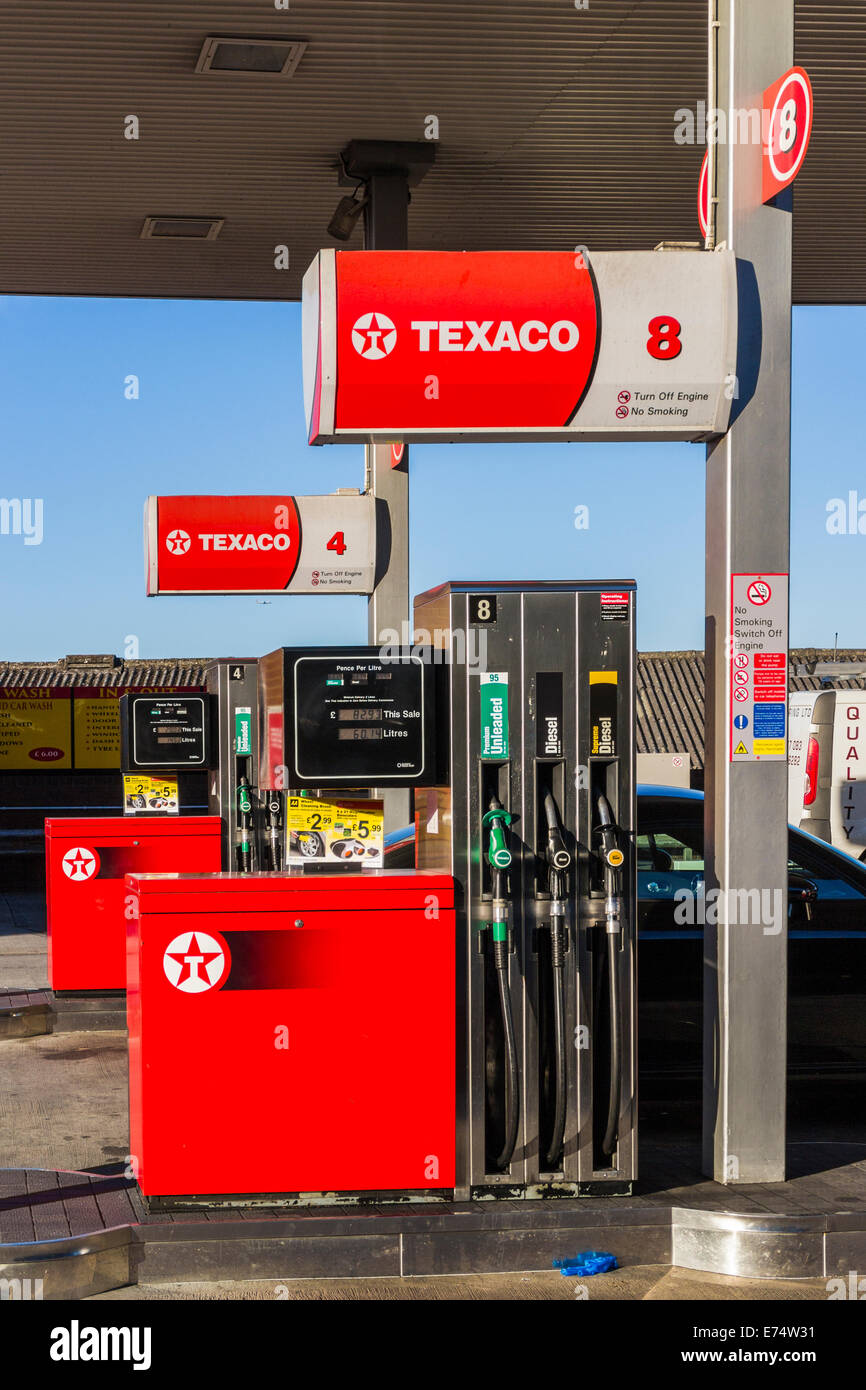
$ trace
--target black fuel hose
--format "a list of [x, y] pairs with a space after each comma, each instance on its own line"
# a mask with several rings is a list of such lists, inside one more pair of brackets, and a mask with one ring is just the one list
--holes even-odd
[[547, 857], [551, 898], [550, 940], [553, 981], [554, 1042], [555, 1048], [554, 1117], [551, 1138], [546, 1157], [547, 1166], [552, 1171], [560, 1166], [565, 1131], [568, 1055], [565, 1014], [565, 955], [566, 937], [564, 911], [565, 903], [561, 876], [571, 863], [571, 856], [563, 841], [556, 804], [552, 793], [547, 790], [544, 799], [544, 808], [548, 831]]
[[517, 1142], [520, 1109], [519, 1102], [519, 1073], [508, 971], [508, 940], [494, 942], [494, 962], [497, 976], [505, 1054], [505, 1127], [503, 1148], [495, 1160], [498, 1171], [505, 1171], [511, 1162]]
[[[601, 794], [597, 801], [605, 869], [607, 949], [609, 1000], [610, 1057], [608, 1110], [602, 1148], [606, 1156], [612, 1155], [617, 1143], [622, 1080], [621, 1041], [621, 1013], [618, 962], [618, 940], [621, 928], [622, 897], [619, 891], [619, 866], [622, 862], [622, 852], [618, 849], [616, 829], [610, 805], [606, 797]], [[612, 856], [619, 856], [618, 860], [611, 861]]]
[[505, 830], [510, 820], [498, 798], [492, 796], [484, 822], [489, 829], [488, 861], [491, 867], [493, 960], [496, 972], [501, 1013], [505, 1059], [505, 1117], [503, 1146], [495, 1161], [498, 1171], [505, 1171], [511, 1162], [517, 1142], [520, 1112], [520, 1081], [508, 969], [509, 965], [508, 914], [506, 871], [512, 860], [505, 839]]
[[608, 1112], [602, 1150], [606, 1156], [612, 1155], [617, 1145], [621, 1089], [620, 1009], [617, 935], [610, 933], [608, 939], [609, 1006], [610, 1014], [610, 1082]]
[[[564, 1137], [566, 1110], [567, 1048], [566, 1042], [564, 961], [561, 944], [557, 939], [556, 927], [552, 922], [551, 931], [551, 944], [554, 988], [553, 993], [555, 1049], [556, 1061], [554, 1119], [552, 1135], [546, 1158], [548, 1168], [553, 1171], [560, 1166]], [[561, 958], [558, 964], [556, 958], [557, 948]]]

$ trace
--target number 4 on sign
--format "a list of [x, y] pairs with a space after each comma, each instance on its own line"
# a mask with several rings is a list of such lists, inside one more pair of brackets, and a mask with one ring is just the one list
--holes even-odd
[[327, 543], [326, 548], [331, 551], [335, 551], [341, 557], [347, 548], [344, 538], [344, 532], [338, 531], [331, 537]]

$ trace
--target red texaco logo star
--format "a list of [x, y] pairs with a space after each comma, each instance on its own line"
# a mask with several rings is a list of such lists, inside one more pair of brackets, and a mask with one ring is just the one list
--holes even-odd
[[170, 553], [174, 555], [184, 555], [189, 551], [191, 543], [191, 539], [188, 533], [180, 528], [176, 528], [166, 536], [166, 546]]
[[230, 963], [228, 948], [223, 940], [200, 930], [182, 933], [171, 941], [165, 951], [163, 962], [164, 971], [170, 983], [184, 993], [201, 993], [211, 989], [222, 983], [227, 976]]
[[97, 857], [94, 852], [87, 848], [78, 846], [70, 849], [64, 854], [61, 862], [64, 874], [74, 882], [84, 882], [95, 874], [99, 866]]
[[363, 358], [375, 360], [383, 358], [392, 351], [396, 343], [397, 333], [395, 325], [389, 317], [380, 313], [366, 313], [358, 318], [352, 329], [352, 342], [355, 349]]

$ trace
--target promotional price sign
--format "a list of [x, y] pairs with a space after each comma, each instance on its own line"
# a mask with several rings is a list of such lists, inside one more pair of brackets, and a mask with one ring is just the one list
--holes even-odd
[[304, 389], [310, 442], [618, 439], [703, 439], [726, 431], [735, 390], [737, 319], [735, 260], [732, 252], [543, 253], [523, 252], [339, 252], [322, 250], [305, 275], [303, 291]]
[[352, 863], [366, 867], [382, 868], [384, 860], [384, 821], [382, 801], [327, 801], [311, 798], [289, 796], [286, 809], [287, 865], [300, 865], [317, 862], [333, 865]]
[[730, 663], [730, 762], [787, 760], [787, 678], [788, 574], [739, 574], [731, 576], [731, 610], [729, 639]]
[[145, 512], [145, 535], [147, 594], [205, 594], [330, 593], [370, 594], [375, 583], [375, 502], [371, 495], [339, 495], [331, 496], [200, 496], [148, 497]]
[[123, 775], [123, 804], [124, 814], [179, 814], [178, 788], [177, 777], [165, 777], [155, 778], [139, 773]]
[[765, 141], [762, 165], [762, 201], [766, 203], [794, 181], [801, 167], [808, 148], [812, 126], [813, 102], [811, 83], [805, 69], [794, 67], [763, 93], [763, 117], [765, 129]]

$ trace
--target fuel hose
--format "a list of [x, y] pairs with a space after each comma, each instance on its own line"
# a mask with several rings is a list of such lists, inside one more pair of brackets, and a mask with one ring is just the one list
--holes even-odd
[[239, 869], [241, 873], [251, 873], [251, 841], [250, 837], [251, 823], [251, 810], [250, 785], [247, 777], [243, 776], [239, 779], [238, 790], [239, 835]]
[[623, 901], [620, 886], [620, 876], [624, 855], [617, 843], [617, 833], [610, 805], [606, 797], [601, 794], [597, 802], [601, 833], [605, 883], [605, 922], [606, 926], [609, 999], [610, 1045], [609, 1088], [608, 1109], [601, 1151], [607, 1156], [612, 1155], [617, 1145], [621, 1090], [621, 1013], [618, 962], [619, 939], [622, 928]]
[[544, 797], [544, 808], [547, 827], [547, 840], [546, 855], [550, 896], [550, 939], [553, 986], [554, 1042], [555, 1065], [553, 1130], [546, 1157], [548, 1168], [552, 1170], [560, 1167], [564, 1138], [566, 1107], [568, 1052], [566, 1034], [565, 1011], [566, 896], [563, 876], [571, 863], [571, 856], [563, 841], [556, 804], [552, 792], [547, 790]]
[[495, 1161], [498, 1170], [505, 1171], [511, 1162], [516, 1145], [519, 1126], [519, 1096], [520, 1082], [508, 969], [509, 958], [508, 937], [508, 904], [505, 872], [511, 863], [511, 853], [506, 844], [505, 829], [512, 819], [494, 796], [482, 823], [489, 831], [488, 859], [492, 872], [492, 922], [493, 959], [497, 977], [505, 1057], [505, 1117], [503, 1146]]

